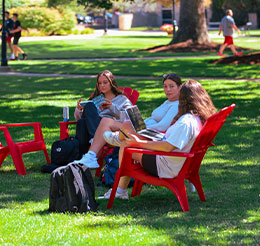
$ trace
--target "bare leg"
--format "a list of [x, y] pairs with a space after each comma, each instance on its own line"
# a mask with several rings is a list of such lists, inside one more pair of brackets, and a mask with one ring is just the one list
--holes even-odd
[[22, 54], [24, 54], [24, 51], [17, 45], [13, 45], [14, 47], [14, 51], [16, 58], [18, 56], [18, 52]]
[[[143, 139], [145, 139], [143, 140], [148, 139], [136, 133], [131, 123], [129, 122], [124, 122], [121, 127], [121, 129], [122, 129], [124, 133], [129, 134], [133, 134], [138, 136], [138, 138]], [[125, 137], [120, 131], [119, 133], [119, 140], [122, 141], [126, 138]]]
[[234, 45], [230, 45], [230, 49], [232, 50], [233, 54], [236, 54], [237, 52]]
[[106, 142], [104, 139], [103, 135], [105, 131], [118, 131], [122, 124], [123, 123], [121, 123], [110, 118], [103, 118], [100, 122], [98, 127], [95, 133], [92, 145], [90, 146], [89, 150], [94, 151], [97, 155], [103, 147], [106, 143]]
[[[124, 122], [121, 127], [121, 128], [123, 131], [124, 132], [127, 134], [134, 134], [136, 133], [131, 123], [129, 122]], [[119, 140], [122, 141], [126, 138], [125, 137], [120, 131], [119, 133]]]
[[7, 42], [10, 50], [11, 54], [13, 54], [13, 47], [11, 42]]
[[222, 44], [219, 50], [219, 54], [220, 52], [222, 54], [224, 51], [227, 45], [226, 44]]
[[[124, 190], [127, 189], [128, 185], [130, 181], [130, 177], [126, 176], [122, 176], [120, 179], [118, 187]], [[123, 142], [120, 148], [119, 153], [119, 167], [121, 166], [124, 150], [124, 149], [126, 146]], [[138, 153], [134, 153], [132, 156], [132, 159], [136, 160], [141, 163], [142, 158], [143, 154]]]

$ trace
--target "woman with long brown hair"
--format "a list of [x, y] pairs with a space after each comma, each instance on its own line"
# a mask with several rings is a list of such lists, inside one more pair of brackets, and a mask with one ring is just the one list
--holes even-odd
[[[77, 129], [76, 134], [78, 139], [82, 140], [81, 143], [84, 142], [83, 147], [86, 147], [82, 150], [80, 147], [80, 151], [83, 156], [80, 160], [73, 162], [77, 163], [81, 163], [86, 165], [90, 168], [98, 168], [97, 158], [98, 150], [93, 146], [98, 145], [100, 150], [99, 137], [95, 137], [97, 128], [99, 127], [100, 123], [103, 118], [120, 119], [120, 112], [126, 108], [132, 105], [131, 101], [126, 97], [118, 87], [113, 74], [110, 71], [106, 70], [98, 74], [97, 78], [96, 87], [95, 91], [93, 95], [90, 99], [91, 100], [102, 94], [104, 95], [104, 101], [102, 102], [100, 110], [97, 110], [96, 106], [91, 102], [87, 103], [84, 107], [84, 111], [80, 103], [81, 103], [81, 98], [78, 102], [75, 111], [74, 115], [77, 122]], [[119, 130], [120, 126], [120, 122], [113, 120], [115, 130]], [[84, 154], [88, 146], [90, 146], [90, 141], [93, 141], [91, 146], [86, 154]], [[77, 133], [81, 131], [81, 135]]]
[[[166, 132], [164, 138], [160, 141], [154, 141], [142, 140], [135, 135], [129, 134], [130, 139], [125, 139], [120, 147], [119, 156], [119, 165], [121, 165], [122, 158], [125, 147], [135, 147], [153, 150], [155, 151], [176, 152], [189, 152], [204, 123], [216, 110], [209, 95], [199, 82], [192, 80], [187, 80], [182, 86], [179, 97], [178, 113], [174, 118], [172, 124]], [[172, 178], [177, 176], [185, 161], [186, 158], [169, 156], [153, 155], [135, 153], [132, 155], [133, 159], [139, 161], [148, 173], [154, 176], [162, 178]], [[128, 194], [127, 187], [131, 178], [125, 176], [120, 178], [120, 181], [116, 193], [116, 197], [123, 199], [128, 199]], [[109, 199], [111, 192], [111, 188], [104, 196], [105, 199]]]

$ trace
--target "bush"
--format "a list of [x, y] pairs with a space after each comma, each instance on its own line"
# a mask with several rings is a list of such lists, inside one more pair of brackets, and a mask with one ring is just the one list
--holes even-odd
[[86, 28], [79, 33], [81, 34], [93, 34], [94, 33], [94, 29], [90, 28], [86, 27], [88, 28]]
[[19, 19], [22, 25], [22, 28], [26, 29], [31, 28], [36, 29], [49, 35], [53, 35], [62, 30], [71, 30], [75, 26], [76, 22], [75, 18], [75, 14], [67, 10], [60, 10], [51, 8], [39, 7], [25, 7], [21, 8], [13, 8], [9, 11], [12, 13], [19, 13]]
[[63, 30], [70, 31], [74, 28], [77, 23], [75, 15], [76, 14], [72, 11], [67, 9], [65, 9], [60, 6], [58, 9], [62, 16], [62, 22], [61, 29]]

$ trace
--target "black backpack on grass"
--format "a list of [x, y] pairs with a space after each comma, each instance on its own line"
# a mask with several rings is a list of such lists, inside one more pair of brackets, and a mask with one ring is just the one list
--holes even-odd
[[51, 150], [51, 162], [50, 164], [46, 164], [41, 167], [41, 172], [44, 173], [51, 173], [57, 168], [61, 166], [64, 166], [73, 161], [76, 160], [80, 159], [79, 150], [79, 142], [77, 138], [73, 137], [69, 137], [62, 140], [55, 141], [52, 145]]
[[53, 171], [51, 175], [51, 180], [49, 198], [49, 212], [75, 212], [82, 213], [90, 211], [94, 211], [98, 208], [98, 204], [95, 199], [95, 188], [94, 183], [91, 172], [87, 166], [80, 164], [71, 163], [70, 165], [60, 167]]
[[73, 137], [68, 137], [67, 139], [55, 141], [52, 145], [51, 152], [51, 163], [55, 164], [59, 166], [63, 166], [68, 164], [69, 163], [79, 159], [79, 142], [77, 138]]

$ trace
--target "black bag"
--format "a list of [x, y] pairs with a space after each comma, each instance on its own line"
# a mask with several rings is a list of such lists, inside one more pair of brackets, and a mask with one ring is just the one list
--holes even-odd
[[95, 191], [94, 182], [90, 171], [86, 165], [72, 163], [64, 167], [60, 167], [53, 171], [51, 175], [51, 180], [49, 198], [49, 211], [52, 212], [67, 212], [65, 211], [83, 213], [89, 211], [94, 211], [98, 208], [98, 204], [95, 199]]
[[52, 145], [51, 152], [51, 162], [50, 164], [46, 164], [41, 167], [41, 172], [44, 173], [50, 173], [60, 166], [64, 166], [73, 161], [76, 160], [80, 159], [79, 148], [79, 141], [75, 138], [71, 137], [68, 137], [67, 139], [55, 141]]
[[79, 159], [79, 143], [77, 139], [73, 137], [69, 137], [63, 140], [56, 141], [52, 144], [51, 153], [51, 163], [59, 166], [63, 166], [68, 164], [69, 163]]

